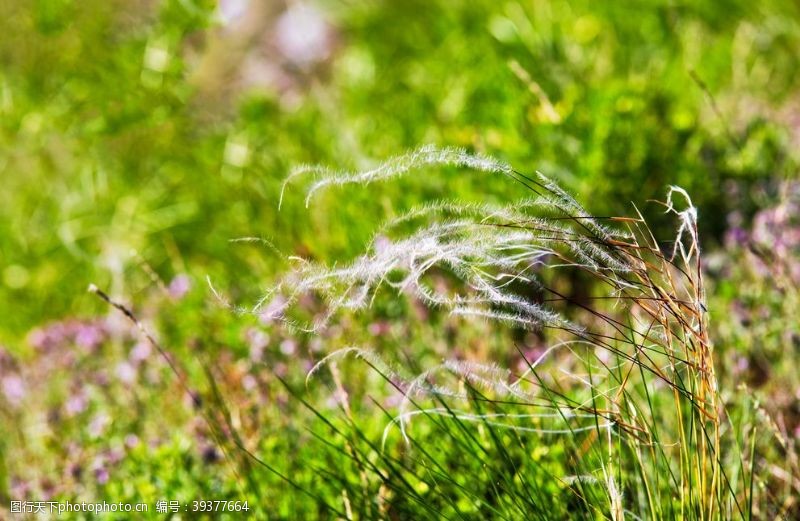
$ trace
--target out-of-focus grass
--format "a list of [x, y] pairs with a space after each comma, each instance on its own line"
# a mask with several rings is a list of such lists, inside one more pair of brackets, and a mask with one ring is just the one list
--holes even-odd
[[[326, 257], [356, 252], [368, 235], [362, 216], [385, 213], [446, 192], [469, 199], [501, 197], [512, 189], [500, 182], [452, 175], [406, 182], [385, 189], [390, 197], [349, 193], [325, 202], [333, 210], [311, 217], [295, 203], [276, 213], [276, 189], [290, 166], [307, 161], [360, 166], [425, 142], [468, 146], [556, 176], [577, 192], [593, 194], [593, 211], [625, 210], [630, 201], [652, 198], [668, 183], [689, 188], [703, 210], [710, 241], [724, 229], [727, 210], [753, 211], [750, 186], [793, 173], [792, 147], [797, 63], [798, 29], [795, 7], [788, 2], [732, 3], [722, 10], [707, 2], [682, 6], [646, 2], [614, 7], [585, 3], [412, 2], [377, 4], [324, 2], [318, 6], [328, 24], [327, 52], [316, 65], [297, 65], [269, 44], [280, 6], [249, 7], [265, 20], [254, 28], [247, 15], [220, 28], [208, 2], [46, 2], [4, 3], [2, 22], [2, 173], [3, 332], [16, 340], [42, 318], [90, 308], [81, 292], [87, 280], [110, 282], [132, 294], [149, 281], [139, 275], [134, 248], [164, 276], [185, 268], [231, 281], [235, 275], [276, 266], [240, 254], [225, 241], [245, 234], [269, 237], [281, 249]], [[690, 71], [706, 84], [722, 114], [718, 118]], [[347, 222], [347, 227], [328, 227], [329, 221]]]
[[[495, 2], [489, 1], [317, 2], [310, 18], [286, 18], [283, 3], [225, 1], [226, 12], [245, 4], [246, 14], [221, 24], [214, 2], [189, 0], [125, 2], [50, 0], [20, 2], [0, 1], [0, 341], [11, 358], [0, 360], [4, 389], [0, 456], [7, 479], [0, 496], [105, 498], [109, 501], [243, 497], [270, 507], [282, 518], [325, 516], [320, 504], [256, 463], [226, 463], [199, 416], [155, 355], [132, 360], [136, 344], [122, 324], [104, 324], [93, 334], [91, 318], [106, 311], [84, 290], [91, 281], [130, 301], [189, 372], [192, 386], [208, 391], [202, 363], [212, 367], [246, 445], [305, 490], [316, 490], [323, 501], [344, 509], [341, 491], [363, 486], [364, 498], [382, 497], [400, 513], [424, 515], [425, 508], [384, 490], [354, 462], [361, 442], [330, 435], [329, 427], [294, 399], [276, 376], [339, 423], [347, 422], [323, 387], [301, 392], [306, 367], [331, 349], [361, 342], [405, 354], [418, 363], [456, 355], [512, 366], [520, 362], [508, 339], [533, 349], [537, 339], [447, 320], [393, 299], [378, 303], [373, 322], [351, 317], [318, 339], [300, 339], [220, 310], [203, 286], [207, 274], [237, 302], [254, 300], [285, 267], [278, 256], [253, 244], [231, 244], [228, 239], [245, 236], [267, 237], [282, 253], [333, 261], [361, 251], [376, 223], [421, 202], [445, 196], [471, 201], [505, 201], [519, 189], [509, 182], [446, 169], [363, 191], [349, 188], [317, 198], [312, 212], [303, 208], [300, 186], [278, 213], [277, 200], [281, 182], [293, 165], [318, 161], [357, 169], [426, 142], [467, 147], [558, 178], [599, 214], [628, 213], [629, 203], [662, 196], [666, 184], [684, 185], [700, 208], [703, 239], [724, 260], [712, 266], [712, 323], [718, 322], [723, 377], [758, 389], [770, 378], [783, 383], [763, 389], [777, 408], [775, 429], [792, 445], [798, 421], [792, 358], [797, 352], [790, 298], [765, 289], [771, 280], [752, 273], [745, 243], [724, 244], [725, 230], [746, 228], [754, 213], [775, 203], [782, 181], [797, 176], [799, 7], [786, 1], [672, 4], [667, 2]], [[387, 421], [364, 395], [390, 400], [391, 387], [369, 371], [345, 365], [357, 428], [373, 443]], [[448, 442], [447, 431], [420, 420], [420, 446], [435, 447], [465, 476], [463, 486], [490, 484], [502, 469], [472, 468]], [[486, 450], [510, 450], [535, 482], [562, 474], [562, 446], [554, 442], [545, 451], [511, 443]], [[289, 44], [275, 44], [281, 19], [293, 34], [317, 30], [321, 47], [306, 61]], [[780, 478], [773, 467], [786, 451], [763, 431], [761, 470], [792, 493], [796, 477]], [[174, 300], [158, 286], [186, 272], [194, 285], [188, 297]], [[574, 505], [556, 493], [539, 498], [552, 512], [573, 511]], [[416, 451], [407, 456], [417, 477], [430, 470], [426, 458]], [[318, 477], [330, 468], [340, 468], [348, 486]], [[421, 312], [430, 327], [408, 327], [406, 316]], [[434, 480], [431, 474], [413, 483], [423, 498]], [[37, 342], [53, 327], [58, 341], [45, 349]], [[248, 467], [260, 481], [255, 489], [246, 483]], [[767, 414], [743, 401], [744, 414]], [[56, 327], [76, 316], [91, 321]], [[463, 512], [483, 512], [474, 505], [458, 504]], [[655, 220], [656, 231], [667, 231], [668, 222]], [[364, 516], [381, 505], [364, 503]], [[315, 442], [315, 433], [336, 447]]]

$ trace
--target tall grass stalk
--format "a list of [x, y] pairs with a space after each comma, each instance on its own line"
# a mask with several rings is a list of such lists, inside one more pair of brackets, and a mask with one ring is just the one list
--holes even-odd
[[[450, 361], [415, 375], [382, 360], [386, 357], [368, 349], [352, 348], [329, 354], [311, 373], [350, 354], [362, 358], [405, 393], [405, 401], [388, 425], [399, 425], [406, 444], [411, 417], [446, 418], [465, 428], [477, 422], [491, 432], [511, 430], [518, 436], [562, 436], [576, 458], [568, 464], [583, 478], [557, 478], [581, 498], [587, 510], [601, 509], [609, 517], [708, 519], [749, 517], [751, 493], [742, 484], [752, 483], [739, 452], [725, 437], [725, 414], [715, 374], [713, 345], [709, 333], [696, 209], [684, 189], [671, 187], [660, 207], [677, 219], [675, 240], [659, 243], [636, 206], [631, 217], [593, 216], [572, 196], [543, 174], [527, 175], [500, 161], [460, 150], [425, 147], [362, 172], [342, 172], [306, 166], [291, 176], [316, 175], [307, 197], [323, 187], [353, 183], [364, 185], [436, 166], [462, 167], [507, 177], [523, 187], [527, 198], [506, 205], [472, 204], [444, 201], [420, 207], [383, 226], [367, 252], [348, 264], [332, 268], [302, 261], [253, 311], [279, 292], [284, 304], [275, 314], [308, 331], [319, 331], [341, 311], [370, 308], [380, 287], [388, 287], [457, 316], [485, 319], [539, 332], [551, 346], [520, 375], [493, 365]], [[292, 308], [300, 297], [310, 293], [326, 299], [328, 313], [312, 323], [291, 322]], [[468, 400], [474, 408], [478, 394], [483, 404], [512, 404], [529, 410], [525, 413], [463, 411], [451, 408], [454, 400]], [[445, 291], [430, 281], [444, 274], [453, 281]], [[599, 483], [605, 487], [605, 507], [590, 490]], [[419, 400], [438, 400], [439, 406], [424, 406]]]

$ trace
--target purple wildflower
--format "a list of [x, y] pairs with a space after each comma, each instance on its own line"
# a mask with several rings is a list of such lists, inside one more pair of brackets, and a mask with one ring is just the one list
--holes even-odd
[[25, 397], [26, 393], [25, 383], [19, 375], [11, 374], [3, 377], [1, 382], [3, 394], [8, 402], [14, 407], [18, 407]]
[[149, 342], [141, 341], [137, 342], [131, 350], [129, 355], [129, 359], [133, 364], [137, 365], [145, 361], [150, 355], [152, 351], [152, 348]]
[[291, 356], [296, 353], [297, 348], [297, 344], [295, 340], [290, 339], [286, 339], [281, 342], [280, 347], [280, 352], [287, 356]]
[[258, 382], [256, 378], [252, 374], [248, 374], [243, 377], [241, 382], [243, 387], [246, 391], [250, 391], [257, 388]]
[[87, 409], [88, 405], [88, 401], [84, 392], [80, 390], [68, 398], [64, 407], [68, 416], [74, 416], [81, 413]]
[[280, 17], [277, 23], [275, 31], [275, 42], [278, 49], [285, 59], [294, 64], [301, 67], [306, 67], [322, 61], [330, 56], [333, 42], [333, 35], [331, 27], [320, 12], [312, 6], [299, 3], [290, 6]]
[[262, 360], [264, 352], [264, 350], [268, 344], [270, 339], [269, 335], [265, 332], [256, 328], [249, 328], [245, 333], [246, 340], [250, 347], [249, 355], [251, 360], [255, 362]]
[[140, 441], [137, 435], [132, 433], [127, 435], [126, 434], [124, 441], [125, 446], [129, 449], [132, 449], [139, 445]]
[[727, 247], [731, 249], [744, 246], [747, 242], [749, 238], [748, 232], [742, 228], [737, 226], [738, 227], [732, 227], [727, 230], [724, 237], [724, 242]]
[[168, 292], [171, 298], [175, 300], [179, 300], [185, 296], [190, 290], [192, 285], [190, 277], [185, 274], [178, 274], [173, 278], [168, 287]]
[[104, 338], [101, 328], [94, 324], [88, 323], [90, 324], [80, 324], [77, 328], [74, 338], [76, 344], [88, 350], [92, 350], [101, 344]]
[[115, 369], [115, 373], [120, 382], [126, 384], [130, 384], [134, 383], [137, 379], [138, 374], [136, 369], [134, 365], [127, 361], [123, 361], [118, 363]]
[[377, 337], [386, 335], [391, 331], [391, 326], [389, 322], [384, 320], [385, 321], [379, 321], [369, 324], [368, 329], [369, 333], [373, 336]]
[[249, 0], [220, 0], [218, 6], [218, 13], [220, 20], [223, 25], [228, 26], [240, 19], [247, 11]]
[[106, 467], [98, 467], [94, 469], [94, 473], [97, 483], [102, 485], [107, 483], [110, 477], [109, 473]]

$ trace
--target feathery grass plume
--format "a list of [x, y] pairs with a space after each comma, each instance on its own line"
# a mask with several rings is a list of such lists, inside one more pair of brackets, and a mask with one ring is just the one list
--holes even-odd
[[[638, 208], [633, 217], [594, 217], [575, 198], [541, 173], [527, 176], [498, 161], [459, 150], [424, 147], [365, 172], [337, 172], [323, 168], [304, 167], [287, 178], [314, 171], [317, 175], [306, 198], [325, 187], [350, 183], [367, 184], [435, 165], [454, 165], [487, 173], [502, 173], [533, 193], [528, 198], [506, 205], [466, 204], [445, 201], [428, 204], [384, 225], [367, 252], [345, 265], [331, 267], [301, 262], [273, 291], [286, 297], [281, 312], [285, 320], [301, 295], [316, 294], [327, 302], [327, 313], [303, 329], [318, 332], [342, 310], [364, 310], [371, 306], [380, 287], [387, 287], [457, 316], [480, 317], [516, 328], [537, 330], [552, 345], [519, 376], [492, 364], [446, 362], [411, 379], [367, 349], [351, 349], [327, 356], [312, 372], [343, 355], [356, 354], [387, 378], [401, 382], [406, 398], [387, 428], [397, 423], [407, 443], [409, 418], [447, 416], [457, 424], [479, 423], [489, 432], [508, 429], [519, 434], [566, 433], [575, 441], [571, 458], [574, 475], [588, 476], [606, 487], [605, 506], [585, 485], [591, 478], [573, 480], [569, 486], [589, 510], [601, 509], [614, 519], [678, 517], [695, 519], [744, 518], [750, 492], [741, 484], [753, 482], [741, 460], [722, 456], [737, 451], [736, 444], [723, 438], [724, 409], [715, 374], [697, 232], [697, 212], [685, 190], [671, 186], [664, 207], [679, 220], [672, 254], [663, 252]], [[508, 404], [545, 411], [532, 413], [468, 411], [452, 409], [447, 401], [466, 400], [476, 406]], [[444, 290], [431, 283], [431, 275], [444, 272], [459, 282]], [[588, 277], [592, 281], [584, 296], [573, 296], [570, 289]], [[439, 405], [422, 405], [425, 396], [437, 400]], [[683, 196], [684, 206], [678, 207], [673, 195]], [[456, 382], [436, 381], [445, 375]], [[583, 436], [590, 420], [591, 435]], [[413, 224], [410, 233], [397, 232]]]
[[456, 148], [438, 148], [427, 145], [406, 154], [394, 157], [369, 170], [358, 172], [336, 171], [328, 168], [312, 165], [305, 165], [295, 168], [282, 185], [279, 201], [279, 209], [282, 204], [284, 194], [287, 184], [297, 177], [312, 174], [316, 176], [316, 180], [307, 191], [306, 207], [315, 192], [328, 186], [358, 183], [369, 183], [379, 180], [383, 180], [398, 176], [413, 170], [433, 165], [440, 165], [461, 166], [480, 171], [508, 174], [512, 172], [511, 166], [489, 157], [467, 153], [465, 150]]

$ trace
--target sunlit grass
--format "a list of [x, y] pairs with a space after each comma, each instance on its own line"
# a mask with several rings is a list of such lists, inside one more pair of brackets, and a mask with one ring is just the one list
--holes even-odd
[[[439, 203], [396, 220], [420, 222], [410, 234], [373, 243], [371, 251], [348, 265], [327, 268], [302, 262], [266, 299], [280, 294], [284, 312], [309, 293], [326, 300], [329, 310], [305, 330], [316, 331], [326, 326], [339, 310], [368, 309], [382, 285], [458, 315], [484, 318], [543, 333], [548, 349], [520, 375], [489, 364], [450, 361], [415, 376], [388, 364], [369, 350], [349, 348], [326, 356], [309, 374], [348, 355], [359, 356], [405, 393], [406, 397], [391, 424], [398, 424], [408, 444], [407, 424], [414, 415], [441, 419], [457, 439], [479, 426], [498, 439], [505, 428], [516, 436], [559, 435], [572, 438], [577, 451], [570, 463], [578, 485], [590, 480], [605, 491], [605, 504], [572, 486], [588, 510], [599, 510], [618, 520], [628, 511], [640, 516], [708, 519], [750, 516], [748, 487], [753, 478], [736, 443], [722, 434], [725, 413], [716, 376], [702, 268], [696, 209], [683, 189], [671, 187], [663, 207], [677, 219], [677, 235], [664, 252], [639, 212], [635, 217], [595, 217], [545, 176], [528, 177], [505, 164], [459, 152], [426, 148], [363, 173], [343, 174], [317, 169], [323, 176], [312, 184], [308, 194], [327, 184], [367, 183], [456, 158], [463, 165], [513, 179], [534, 195], [532, 199], [497, 207]], [[476, 389], [488, 403], [515, 404], [528, 412], [521, 414], [460, 411], [448, 403], [457, 400], [474, 401]], [[559, 290], [577, 272], [591, 275], [589, 295], [575, 299]], [[429, 276], [439, 269], [458, 280], [453, 291], [432, 287]], [[523, 482], [502, 487], [513, 498], [533, 493]], [[445, 407], [408, 407], [420, 396], [432, 396]], [[455, 377], [455, 382], [440, 383], [443, 374]], [[471, 458], [477, 451], [467, 450], [462, 457]]]

